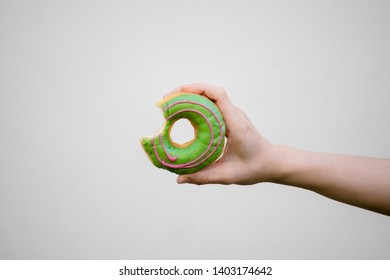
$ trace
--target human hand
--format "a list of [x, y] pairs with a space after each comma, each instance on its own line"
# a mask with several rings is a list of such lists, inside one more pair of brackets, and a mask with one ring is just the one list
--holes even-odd
[[196, 83], [178, 87], [173, 92], [179, 91], [204, 95], [216, 103], [220, 110], [225, 121], [227, 142], [224, 153], [218, 161], [193, 174], [180, 175], [177, 179], [177, 183], [208, 184], [232, 184], [247, 185], [262, 182], [270, 182], [299, 187], [313, 191], [332, 199], [390, 216], [390, 160], [357, 156], [339, 155], [304, 151], [285, 146], [274, 145], [267, 141], [256, 129], [243, 111], [233, 105], [224, 89], [212, 85], [200, 83]]
[[203, 95], [214, 101], [221, 111], [225, 121], [227, 142], [223, 156], [216, 162], [196, 173], [178, 176], [177, 181], [179, 184], [186, 183], [199, 184], [235, 184], [246, 185], [273, 180], [281, 164], [281, 154], [276, 147], [263, 138], [261, 134], [256, 129], [243, 111], [232, 104], [225, 90], [219, 87], [202, 83], [193, 83], [195, 84], [183, 85], [172, 92], [178, 92], [178, 91]]

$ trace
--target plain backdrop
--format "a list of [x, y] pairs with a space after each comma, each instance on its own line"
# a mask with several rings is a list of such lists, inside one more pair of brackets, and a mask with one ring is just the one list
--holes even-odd
[[0, 5], [0, 259], [390, 259], [390, 217], [342, 204], [302, 189], [267, 183], [244, 187], [213, 185], [208, 186], [176, 185], [176, 175], [153, 167], [139, 144], [140, 137], [155, 133], [163, 124], [162, 114], [154, 104], [173, 88], [189, 82], [205, 82], [224, 87], [235, 104], [244, 110], [262, 134], [271, 142], [290, 145], [305, 150], [390, 158], [390, 1], [251, 1], [245, 0], [223, 1], [118, 1], [48, 1], [1, 0]]

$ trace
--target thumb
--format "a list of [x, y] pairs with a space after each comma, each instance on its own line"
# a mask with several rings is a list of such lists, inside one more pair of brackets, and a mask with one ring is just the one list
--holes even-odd
[[212, 165], [202, 170], [195, 173], [183, 175], [178, 176], [177, 181], [178, 184], [182, 184], [187, 183], [199, 185], [210, 184], [230, 184], [228, 175], [229, 173], [225, 171], [225, 169], [220, 166], [218, 166], [220, 168], [215, 168], [216, 166], [212, 166], [214, 165], [218, 165], [218, 163], [216, 163]]
[[[182, 184], [186, 183], [200, 185], [209, 184], [213, 182], [210, 179], [210, 177], [208, 177], [200, 172], [197, 172], [197, 173], [186, 175], [182, 175], [178, 176], [177, 181], [178, 184]], [[202, 174], [197, 174], [200, 173]]]

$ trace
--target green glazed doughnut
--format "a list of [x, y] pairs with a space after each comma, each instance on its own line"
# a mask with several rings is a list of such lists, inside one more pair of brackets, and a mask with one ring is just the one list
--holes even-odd
[[[178, 174], [187, 174], [196, 172], [216, 161], [223, 153], [225, 141], [225, 124], [221, 112], [214, 102], [203, 96], [196, 94], [179, 92], [179, 93], [172, 94], [157, 103], [157, 106], [161, 108], [165, 119], [165, 123], [159, 132], [152, 136], [146, 136], [141, 139], [141, 144], [151, 161], [155, 166], [172, 172]], [[172, 141], [170, 134], [171, 129], [176, 121], [180, 119], [188, 119], [194, 128], [195, 136], [193, 140], [183, 144], [178, 144]]]

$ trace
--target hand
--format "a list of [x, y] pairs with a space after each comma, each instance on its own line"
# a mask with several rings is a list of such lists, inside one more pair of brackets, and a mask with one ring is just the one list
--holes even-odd
[[178, 91], [203, 95], [214, 101], [221, 111], [226, 125], [226, 132], [227, 142], [223, 156], [218, 161], [199, 171], [193, 174], [181, 175], [176, 179], [179, 184], [185, 183], [202, 184], [235, 184], [246, 185], [266, 181], [271, 181], [276, 174], [281, 164], [281, 154], [276, 147], [264, 139], [256, 129], [243, 111], [233, 105], [224, 89], [212, 85], [201, 83], [193, 83], [195, 84], [184, 85], [174, 90], [173, 93]]
[[355, 156], [328, 154], [302, 151], [286, 146], [275, 146], [268, 142], [256, 129], [243, 111], [233, 105], [224, 89], [206, 84], [196, 83], [179, 87], [175, 91], [189, 92], [203, 95], [214, 101], [220, 109], [225, 121], [227, 142], [223, 156], [218, 161], [195, 173], [186, 175], [180, 175], [177, 180], [178, 183], [209, 184], [215, 183], [248, 185], [266, 181], [308, 189], [335, 200], [370, 210], [390, 216], [390, 160]]

